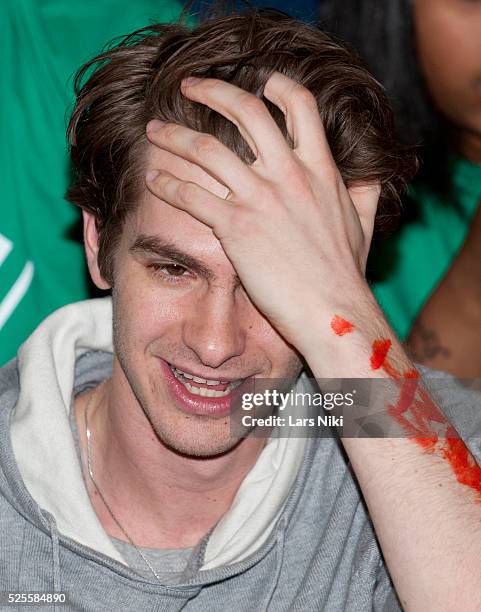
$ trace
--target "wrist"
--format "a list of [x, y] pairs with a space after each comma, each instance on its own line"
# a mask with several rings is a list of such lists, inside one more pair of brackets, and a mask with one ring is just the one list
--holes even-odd
[[363, 281], [352, 285], [350, 291], [343, 294], [342, 299], [336, 296], [328, 301], [324, 300], [317, 302], [303, 325], [303, 333], [296, 346], [317, 378], [332, 378], [386, 376], [382, 368], [373, 368], [371, 361], [374, 343], [386, 343], [396, 352], [396, 360], [408, 361], [393, 331], [388, 324], [367, 283]]
[[[299, 333], [297, 338], [296, 347], [306, 358], [319, 347], [319, 340], [328, 345], [332, 343], [336, 344], [336, 338], [347, 336], [354, 331], [360, 332], [367, 327], [371, 327], [374, 320], [383, 316], [368, 285], [361, 279], [350, 284], [348, 291], [344, 287], [342, 292], [331, 290], [328, 295], [317, 295], [315, 300], [311, 300], [306, 304], [302, 325], [298, 328]], [[345, 326], [340, 325], [341, 320], [345, 322]]]

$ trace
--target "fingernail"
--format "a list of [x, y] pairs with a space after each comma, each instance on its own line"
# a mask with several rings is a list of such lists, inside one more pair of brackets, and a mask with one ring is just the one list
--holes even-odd
[[193, 86], [199, 83], [202, 79], [195, 77], [189, 77], [182, 80], [182, 84], [184, 87], [188, 87]]
[[157, 119], [155, 119], [148, 122], [146, 127], [146, 131], [149, 132], [156, 132], [161, 128], [163, 124], [164, 123]]
[[159, 174], [159, 170], [155, 170], [155, 169], [147, 172], [146, 177], [146, 181], [148, 182], [152, 182]]

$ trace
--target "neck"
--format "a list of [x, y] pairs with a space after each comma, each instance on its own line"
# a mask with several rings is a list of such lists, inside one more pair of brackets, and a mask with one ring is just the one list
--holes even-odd
[[102, 501], [86, 470], [86, 448], [85, 413], [88, 409], [88, 426], [91, 433], [91, 459], [95, 481], [118, 522], [137, 546], [157, 548], [181, 548], [195, 545], [213, 527], [229, 508], [242, 481], [255, 463], [264, 445], [264, 440], [250, 437], [244, 439], [229, 452], [221, 456], [199, 459], [180, 455], [162, 443], [157, 436], [138, 402], [122, 393], [117, 393], [114, 383], [111, 379], [76, 401], [76, 415], [84, 457], [85, 474], [91, 501], [104, 528], [109, 535], [125, 540], [125, 536]]

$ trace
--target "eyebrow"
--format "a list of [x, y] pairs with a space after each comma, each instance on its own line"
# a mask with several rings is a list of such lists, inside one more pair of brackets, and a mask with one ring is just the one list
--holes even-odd
[[[151, 236], [140, 234], [135, 240], [128, 250], [132, 253], [137, 253], [143, 255], [154, 255], [160, 257], [166, 258], [193, 271], [209, 280], [213, 280], [215, 277], [214, 273], [200, 261], [196, 258], [184, 252], [172, 242], [165, 241], [156, 236]], [[236, 273], [233, 278], [236, 286], [242, 283]]]

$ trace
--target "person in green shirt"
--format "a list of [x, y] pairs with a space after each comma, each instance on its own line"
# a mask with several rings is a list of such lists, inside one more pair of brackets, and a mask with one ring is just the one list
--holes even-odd
[[415, 359], [432, 367], [449, 371], [461, 377], [481, 377], [481, 275], [479, 271], [479, 258], [481, 254], [481, 52], [481, 2], [470, 0], [344, 0], [323, 0], [321, 4], [321, 22], [356, 49], [370, 70], [385, 87], [395, 108], [399, 136], [408, 144], [419, 146], [420, 170], [405, 199], [401, 227], [387, 240], [378, 242], [370, 257], [369, 268], [374, 292], [392, 326], [402, 340], [408, 340]]
[[75, 0], [4, 0], [0, 5], [0, 36], [2, 51], [0, 122], [2, 136], [0, 140], [0, 166], [2, 170], [2, 202], [0, 222], [0, 365], [14, 356], [18, 347], [44, 317], [62, 305], [88, 297], [89, 292], [81, 242], [78, 238], [78, 211], [63, 198], [70, 180], [65, 135], [66, 117], [73, 102], [72, 75], [80, 64], [100, 50], [107, 40], [123, 35], [151, 21], [172, 21], [178, 18], [182, 9], [182, 3], [169, 0], [98, 0], [94, 3]]

